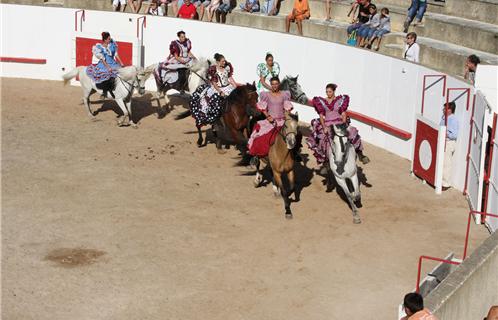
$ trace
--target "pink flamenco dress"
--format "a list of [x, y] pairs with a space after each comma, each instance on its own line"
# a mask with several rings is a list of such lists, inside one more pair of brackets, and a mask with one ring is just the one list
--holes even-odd
[[[324, 122], [326, 126], [338, 125], [342, 123], [342, 119], [341, 114], [346, 111], [349, 105], [349, 95], [341, 95], [334, 98], [330, 103], [324, 97], [315, 97], [310, 101], [318, 114], [324, 117]], [[333, 130], [329, 130], [329, 135], [327, 138], [319, 118], [311, 120], [312, 131], [311, 135], [305, 139], [306, 141], [316, 159], [318, 164], [324, 164], [328, 159], [328, 153], [332, 139], [332, 134]], [[363, 148], [361, 138], [358, 133], [358, 129], [350, 125], [348, 126], [348, 137], [362, 161], [370, 161], [362, 154]]]
[[249, 139], [248, 144], [249, 154], [254, 156], [263, 157], [267, 156], [271, 145], [272, 145], [278, 132], [283, 126], [285, 122], [285, 111], [291, 111], [293, 108], [290, 98], [291, 96], [289, 91], [281, 91], [279, 95], [274, 95], [269, 92], [261, 92], [260, 96], [260, 100], [257, 105], [257, 108], [261, 111], [265, 111], [274, 119], [274, 123], [270, 123], [267, 119], [261, 120], [257, 122]]

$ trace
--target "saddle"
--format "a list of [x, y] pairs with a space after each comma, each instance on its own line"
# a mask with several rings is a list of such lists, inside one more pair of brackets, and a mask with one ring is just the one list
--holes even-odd
[[186, 68], [172, 69], [167, 69], [161, 65], [157, 68], [157, 72], [154, 72], [154, 76], [156, 81], [157, 86], [162, 90], [169, 89], [175, 89], [180, 91], [184, 91], [188, 90], [188, 80], [190, 72], [190, 69]]

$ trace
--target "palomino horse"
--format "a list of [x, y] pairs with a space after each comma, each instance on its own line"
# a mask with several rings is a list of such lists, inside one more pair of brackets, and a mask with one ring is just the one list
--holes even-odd
[[[292, 218], [292, 212], [290, 206], [290, 195], [294, 190], [295, 181], [294, 168], [294, 155], [292, 151], [296, 145], [298, 129], [298, 117], [287, 112], [285, 122], [282, 128], [275, 132], [276, 136], [274, 141], [269, 150], [268, 158], [262, 161], [269, 163], [273, 174], [273, 189], [277, 197], [279, 192], [284, 201], [285, 211], [285, 216], [288, 220]], [[256, 165], [256, 177], [254, 183], [255, 187], [258, 187], [261, 183], [263, 178], [259, 167], [259, 160]], [[287, 175], [288, 185], [287, 189], [282, 179], [283, 174]]]
[[[248, 134], [247, 130], [248, 128], [249, 118], [248, 109], [255, 108], [258, 100], [258, 96], [254, 82], [253, 84], [248, 84], [235, 88], [225, 100], [226, 106], [222, 115], [222, 119], [213, 125], [217, 133], [216, 138], [216, 145], [218, 150], [221, 150], [221, 134], [225, 128], [229, 130], [232, 139], [238, 147], [242, 150], [246, 148]], [[201, 128], [198, 127], [198, 139], [197, 144], [201, 147], [204, 143]]]
[[[187, 90], [190, 95], [205, 81], [206, 74], [207, 76], [207, 71], [211, 63], [208, 59], [202, 58], [197, 59], [191, 67], [191, 68], [187, 70], [188, 74], [188, 79], [187, 84], [180, 84], [178, 80], [172, 84], [167, 83], [160, 85], [156, 79], [156, 85], [157, 89], [156, 94], [156, 98], [158, 103], [158, 107], [161, 108], [160, 98], [163, 96], [165, 101], [165, 105], [168, 106], [170, 102], [169, 95], [182, 91]], [[155, 63], [145, 68], [145, 75], [146, 79], [158, 69], [159, 63]]]
[[[145, 89], [144, 85], [146, 80], [145, 75], [142, 69], [134, 66], [129, 66], [118, 69], [118, 76], [114, 79], [115, 89], [113, 90], [114, 98], [108, 91], [107, 97], [115, 100], [123, 112], [123, 116], [118, 121], [118, 126], [122, 126], [130, 124], [135, 127], [136, 127], [131, 118], [132, 109], [131, 108], [131, 98], [136, 87], [139, 89], [139, 94], [142, 95], [145, 93]], [[80, 65], [62, 76], [66, 85], [71, 79], [79, 75], [79, 79], [83, 93], [83, 102], [87, 109], [89, 115], [92, 119], [96, 118], [90, 107], [89, 98], [93, 93], [97, 92], [103, 95], [103, 90], [97, 88], [95, 82], [86, 74], [86, 67]]]
[[328, 155], [330, 168], [338, 184], [343, 190], [345, 194], [353, 212], [353, 223], [358, 224], [362, 222], [358, 213], [358, 208], [356, 204], [361, 200], [361, 195], [357, 173], [356, 158], [356, 152], [348, 137], [347, 124], [342, 124], [340, 125], [333, 125], [334, 134], [333, 141], [328, 151]]

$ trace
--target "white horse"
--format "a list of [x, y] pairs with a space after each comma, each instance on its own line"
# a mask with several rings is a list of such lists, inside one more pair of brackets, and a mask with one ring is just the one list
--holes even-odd
[[354, 147], [349, 140], [348, 137], [347, 125], [332, 125], [335, 134], [333, 140], [333, 141], [328, 149], [328, 155], [330, 167], [338, 184], [343, 190], [348, 200], [353, 212], [353, 223], [357, 224], [361, 223], [361, 221], [356, 203], [361, 200], [361, 196], [357, 174], [356, 157], [356, 153]]
[[[198, 58], [193, 64], [190, 68], [188, 79], [188, 94], [191, 96], [194, 91], [202, 84], [206, 81], [207, 72], [209, 67], [212, 63], [211, 61], [205, 58]], [[157, 88], [156, 97], [158, 103], [158, 107], [161, 108], [160, 98], [164, 97], [166, 107], [170, 102], [170, 95], [178, 94], [181, 89], [177, 83], [172, 84], [168, 84], [168, 83], [161, 87], [156, 83]], [[144, 72], [146, 80], [152, 74], [153, 74], [158, 67], [159, 63], [155, 63], [146, 67]]]
[[[118, 121], [118, 126], [122, 126], [130, 124], [136, 128], [136, 125], [131, 118], [132, 109], [131, 108], [131, 98], [135, 89], [137, 88], [141, 96], [145, 93], [145, 75], [142, 69], [134, 66], [129, 66], [118, 69], [118, 75], [115, 79], [115, 88], [113, 91], [114, 99], [108, 91], [107, 97], [115, 100], [123, 112], [123, 116]], [[66, 85], [71, 79], [79, 75], [79, 79], [83, 93], [83, 102], [87, 109], [89, 115], [91, 119], [95, 119], [95, 116], [90, 107], [89, 98], [93, 93], [97, 92], [103, 95], [103, 90], [97, 88], [95, 82], [86, 74], [86, 67], [80, 65], [62, 76]]]

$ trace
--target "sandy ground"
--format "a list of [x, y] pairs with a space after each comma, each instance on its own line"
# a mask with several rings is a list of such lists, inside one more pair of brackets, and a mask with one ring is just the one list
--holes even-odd
[[[370, 145], [365, 148], [372, 161], [363, 168], [370, 187], [363, 186], [362, 225], [353, 225], [350, 210], [335, 192], [326, 193], [321, 177], [312, 175], [313, 160], [298, 168], [298, 179], [303, 188], [300, 202], [293, 203], [294, 220], [284, 220], [282, 201], [273, 197], [270, 185], [255, 190], [250, 168], [235, 165], [239, 157], [234, 149], [220, 156], [212, 144], [200, 149], [196, 148], [193, 119], [173, 120], [174, 111], [161, 120], [154, 117], [148, 97], [135, 100], [134, 107], [141, 121], [138, 129], [116, 127], [112, 103], [108, 103], [96, 122], [90, 122], [80, 101], [80, 87], [63, 87], [60, 82], [2, 78], [2, 319], [366, 319], [394, 319], [402, 296], [415, 287], [418, 255], [445, 256], [450, 250], [461, 256], [468, 208], [464, 197], [458, 191], [449, 191], [438, 197], [432, 189], [409, 176], [409, 162]], [[471, 250], [488, 234], [483, 227], [473, 226]]]

